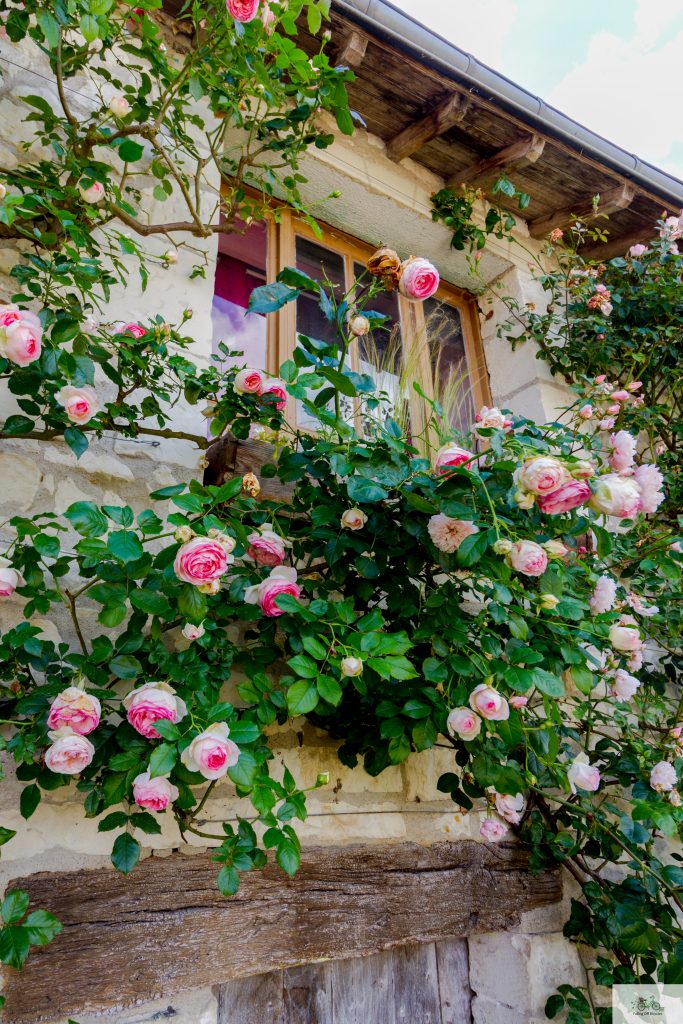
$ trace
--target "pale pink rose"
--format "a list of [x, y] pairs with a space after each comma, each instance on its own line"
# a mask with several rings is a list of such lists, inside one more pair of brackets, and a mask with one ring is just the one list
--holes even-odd
[[347, 656], [341, 660], [341, 672], [343, 676], [354, 677], [361, 675], [363, 671], [363, 661], [361, 658], [354, 656]]
[[595, 475], [596, 469], [595, 465], [589, 460], [578, 460], [569, 467], [571, 474], [574, 478], [583, 480], [588, 479]]
[[118, 95], [113, 97], [109, 104], [109, 110], [116, 118], [124, 118], [131, 112], [131, 105], [125, 96], [121, 95]]
[[32, 327], [38, 332], [42, 333], [42, 325], [39, 317], [35, 314], [25, 309], [21, 309], [15, 305], [11, 304], [9, 305], [0, 305], [0, 334], [10, 327], [21, 323], [26, 326]]
[[98, 181], [94, 181], [91, 185], [87, 186], [79, 184], [78, 188], [82, 199], [87, 203], [93, 205], [97, 204], [103, 200], [105, 196], [105, 189], [103, 184]]
[[614, 474], [607, 474], [597, 478], [594, 492], [590, 501], [590, 507], [595, 511], [622, 519], [632, 519], [636, 517], [641, 505], [641, 492], [635, 479]]
[[619, 623], [612, 626], [609, 631], [609, 639], [612, 646], [615, 650], [622, 652], [636, 652], [642, 650], [643, 642], [639, 631], [635, 626]]
[[226, 7], [229, 14], [237, 21], [245, 23], [254, 19], [258, 12], [259, 4], [260, 0], [226, 0]]
[[268, 4], [266, 4], [263, 9], [261, 15], [261, 21], [267, 35], [270, 35], [274, 29], [276, 20], [276, 16]]
[[659, 232], [660, 236], [671, 241], [675, 241], [683, 235], [683, 224], [680, 217], [670, 216], [665, 220], [663, 225]]
[[147, 333], [146, 329], [136, 322], [129, 322], [117, 328], [116, 333], [122, 335], [126, 334], [138, 339], [144, 337]]
[[609, 576], [603, 575], [598, 580], [589, 601], [589, 605], [593, 616], [607, 612], [613, 609], [616, 601], [617, 585], [615, 580]]
[[602, 374], [600, 375], [599, 375], [594, 378], [594, 382], [596, 385], [603, 384], [606, 380], [607, 379], [606, 374]]
[[497, 813], [509, 823], [514, 825], [519, 823], [521, 819], [521, 814], [524, 809], [525, 802], [523, 794], [512, 795], [495, 793], [495, 804]]
[[673, 765], [665, 761], [659, 761], [652, 769], [650, 775], [650, 786], [658, 792], [669, 792], [676, 786], [677, 780], [677, 774]]
[[648, 246], [639, 243], [634, 245], [629, 248], [629, 255], [633, 258], [637, 258], [649, 252]]
[[671, 734], [674, 739], [680, 738], [683, 733], [683, 725], [678, 725], [671, 730]]
[[356, 507], [348, 509], [343, 513], [340, 521], [342, 528], [354, 531], [362, 529], [365, 525], [367, 521], [367, 515], [360, 509]]
[[16, 365], [23, 367], [27, 366], [40, 358], [42, 347], [42, 329], [29, 322], [22, 315], [22, 319], [8, 325], [1, 334], [5, 336], [0, 338], [0, 354]]
[[627, 601], [632, 610], [644, 617], [650, 617], [656, 615], [659, 611], [659, 607], [655, 605], [646, 605], [638, 594], [630, 591], [627, 595]]
[[258, 565], [272, 567], [280, 565], [284, 562], [286, 551], [285, 541], [272, 530], [263, 527], [258, 531], [249, 534], [246, 555], [255, 561]]
[[638, 671], [642, 668], [644, 660], [643, 655], [643, 650], [642, 648], [630, 654], [626, 663], [629, 670], [634, 672]]
[[496, 842], [503, 838], [509, 830], [507, 826], [500, 821], [493, 818], [488, 818], [480, 825], [480, 835], [486, 842]]
[[512, 548], [507, 557], [508, 564], [514, 569], [528, 576], [541, 576], [546, 570], [548, 563], [548, 557], [543, 547], [535, 542], [528, 540], [519, 540], [513, 544]]
[[513, 422], [510, 418], [505, 416], [498, 408], [483, 406], [477, 414], [475, 418], [474, 433], [479, 434], [479, 430], [486, 429], [494, 429], [501, 430], [509, 428]]
[[205, 629], [202, 624], [196, 625], [189, 623], [185, 623], [181, 631], [183, 637], [189, 641], [193, 641], [199, 639], [205, 635]]
[[265, 382], [265, 374], [258, 369], [250, 368], [244, 368], [237, 373], [235, 377], [233, 386], [235, 391], [240, 394], [260, 394]]
[[630, 701], [641, 685], [641, 681], [624, 670], [618, 669], [615, 674], [611, 684], [610, 693], [622, 701]]
[[579, 411], [579, 416], [584, 419], [589, 419], [592, 417], [594, 410], [592, 404], [584, 404]]
[[224, 723], [214, 723], [193, 739], [189, 746], [184, 749], [181, 755], [182, 762], [190, 771], [198, 772], [205, 778], [213, 781], [225, 776], [229, 768], [237, 764], [240, 752], [238, 746], [230, 739], [228, 726]]
[[569, 554], [570, 549], [562, 542], [556, 539], [552, 539], [543, 543], [542, 546], [550, 558], [563, 558]]
[[654, 513], [665, 498], [665, 494], [662, 489], [663, 477], [658, 468], [653, 463], [644, 463], [635, 469], [634, 479], [639, 489], [640, 495], [640, 510], [648, 515]]
[[86, 423], [94, 417], [100, 410], [99, 398], [94, 388], [88, 385], [77, 387], [68, 385], [61, 388], [55, 395], [57, 402], [64, 407], [67, 417], [71, 422], [81, 425]]
[[631, 397], [629, 391], [623, 389], [619, 389], [621, 390], [614, 391], [611, 397], [614, 401], [621, 402], [628, 401]]
[[286, 384], [283, 380], [276, 378], [272, 378], [265, 382], [260, 392], [261, 397], [268, 396], [275, 396], [277, 401], [268, 403], [268, 405], [280, 411], [286, 406], [287, 399]]
[[18, 572], [9, 565], [0, 565], [0, 597], [11, 597], [14, 592], [19, 585], [20, 581]]
[[276, 604], [276, 598], [283, 594], [288, 594], [296, 599], [301, 597], [301, 589], [297, 583], [297, 571], [293, 568], [280, 566], [271, 570], [270, 576], [260, 583], [250, 587], [245, 590], [244, 598], [247, 603], [259, 605], [263, 614], [269, 617], [278, 617], [284, 613]]
[[227, 570], [229, 563], [233, 560], [225, 545], [216, 540], [206, 537], [196, 537], [179, 548], [174, 563], [174, 570], [177, 577], [181, 581], [195, 585], [202, 585], [219, 579]]
[[599, 788], [601, 777], [599, 769], [595, 766], [589, 764], [586, 755], [579, 755], [572, 763], [567, 771], [568, 779], [572, 793], [576, 793], [577, 788], [581, 789], [587, 792], [595, 792]]
[[625, 430], [620, 431], [611, 435], [610, 444], [611, 453], [609, 459], [610, 466], [616, 472], [620, 474], [628, 473], [633, 467], [637, 446], [635, 437]]
[[482, 682], [470, 693], [469, 700], [470, 707], [486, 720], [495, 721], [507, 720], [509, 716], [509, 708], [507, 700], [494, 688]]
[[163, 811], [179, 797], [179, 790], [167, 777], [161, 776], [150, 778], [150, 772], [147, 771], [138, 775], [133, 782], [133, 800], [139, 806], [147, 810], [158, 812]]
[[473, 453], [466, 450], [452, 442], [441, 447], [437, 452], [434, 465], [434, 471], [439, 474], [447, 473], [450, 469], [467, 463], [475, 457]]
[[518, 710], [524, 707], [528, 704], [528, 697], [521, 695], [516, 695], [509, 698], [509, 705], [514, 709]]
[[67, 727], [63, 727], [48, 734], [53, 743], [46, 751], [44, 757], [46, 767], [54, 773], [72, 775], [80, 774], [92, 761], [95, 752], [95, 748], [91, 741]]
[[56, 730], [66, 726], [79, 735], [85, 735], [93, 731], [99, 725], [101, 714], [101, 705], [99, 699], [76, 686], [70, 686], [61, 692], [54, 700], [51, 705], [47, 721], [47, 727], [51, 730]]
[[616, 416], [621, 410], [621, 406], [617, 403], [613, 403], [607, 407], [606, 412], [612, 416]]
[[538, 498], [537, 505], [544, 514], [555, 515], [564, 513], [584, 504], [590, 499], [592, 493], [590, 487], [584, 480], [571, 479], [550, 493]]
[[430, 537], [436, 548], [445, 553], [452, 553], [456, 551], [467, 537], [479, 532], [478, 527], [470, 521], [465, 521], [451, 518], [442, 514], [438, 514], [431, 517], [428, 523], [428, 530]]
[[399, 282], [399, 289], [404, 296], [411, 301], [423, 301], [435, 294], [439, 287], [440, 281], [439, 273], [433, 265], [427, 259], [410, 257], [401, 264]]
[[638, 380], [634, 381], [627, 385], [627, 390], [632, 393], [638, 390], [642, 387], [643, 382]]
[[600, 429], [606, 431], [610, 430], [614, 427], [615, 423], [615, 419], [612, 417], [607, 417], [600, 421], [599, 425]]
[[186, 705], [176, 694], [173, 688], [162, 682], [148, 682], [130, 692], [123, 700], [123, 705], [126, 709], [128, 721], [138, 733], [149, 739], [159, 739], [160, 735], [154, 727], [155, 722], [163, 719], [175, 724], [184, 718], [187, 713]]
[[571, 480], [570, 476], [566, 468], [558, 459], [551, 456], [538, 456], [524, 462], [516, 478], [519, 485], [525, 490], [539, 496], [547, 495], [555, 491], [562, 485]]
[[479, 734], [481, 730], [481, 718], [475, 713], [467, 707], [457, 707], [450, 711], [447, 720], [447, 730], [451, 736], [457, 736], [466, 741], [470, 741], [476, 738]]

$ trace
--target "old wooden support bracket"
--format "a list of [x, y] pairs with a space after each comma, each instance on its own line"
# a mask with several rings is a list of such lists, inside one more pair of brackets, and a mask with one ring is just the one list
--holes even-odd
[[448, 188], [458, 188], [462, 183], [472, 188], [482, 188], [493, 183], [500, 174], [512, 171], [534, 163], [542, 156], [545, 146], [545, 139], [537, 135], [533, 135], [508, 146], [495, 153], [490, 157], [475, 163], [452, 175], [447, 182]]
[[32, 1024], [122, 1008], [188, 990], [314, 962], [366, 956], [397, 947], [464, 937], [474, 932], [498, 931], [517, 925], [520, 913], [561, 900], [561, 881], [557, 870], [531, 875], [527, 850], [514, 843], [489, 845], [467, 840], [424, 847], [412, 843], [303, 849], [301, 869], [291, 880], [270, 861], [265, 869], [243, 875], [240, 891], [228, 900], [216, 888], [217, 865], [209, 853], [147, 858], [127, 879], [110, 868], [37, 874], [12, 881], [8, 887], [28, 890], [32, 908], [42, 907], [57, 915], [65, 927], [50, 945], [32, 952], [23, 971], [6, 971], [3, 1024]]
[[463, 119], [470, 108], [469, 100], [462, 94], [456, 93], [448, 96], [434, 107], [428, 114], [409, 125], [388, 141], [386, 146], [387, 154], [393, 161], [399, 161], [413, 155], [428, 142], [441, 135]]
[[555, 228], [564, 228], [576, 218], [584, 221], [588, 221], [601, 214], [610, 214], [626, 208], [631, 204], [636, 194], [636, 188], [628, 183], [623, 183], [601, 194], [596, 210], [593, 205], [592, 198], [557, 210], [530, 221], [528, 225], [530, 235], [535, 238], [542, 238]]
[[359, 67], [363, 62], [366, 52], [368, 41], [368, 37], [360, 31], [353, 29], [343, 40], [340, 46], [335, 59], [335, 64], [355, 68]]

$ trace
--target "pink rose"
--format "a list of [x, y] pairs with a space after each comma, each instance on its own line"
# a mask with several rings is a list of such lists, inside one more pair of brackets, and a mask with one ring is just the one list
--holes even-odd
[[612, 626], [609, 631], [609, 639], [612, 646], [615, 650], [622, 652], [637, 652], [641, 650], [643, 646], [643, 642], [639, 630], [635, 627], [628, 624], [619, 623]]
[[509, 830], [507, 826], [497, 819], [492, 818], [488, 818], [480, 825], [480, 834], [483, 839], [488, 842], [496, 842], [503, 838]]
[[599, 426], [601, 430], [610, 430], [614, 427], [615, 423], [615, 419], [612, 417], [607, 417], [600, 421]]
[[628, 401], [631, 397], [630, 393], [627, 390], [622, 389], [612, 392], [611, 398], [615, 401], [620, 402]]
[[101, 714], [101, 705], [98, 699], [76, 686], [69, 686], [54, 699], [51, 705], [47, 721], [47, 727], [51, 730], [57, 730], [63, 727], [70, 727], [73, 732], [81, 735], [85, 735], [93, 731], [99, 725]]
[[535, 542], [527, 540], [519, 540], [512, 545], [512, 549], [506, 557], [509, 565], [517, 571], [529, 576], [541, 576], [546, 570], [548, 563], [548, 557], [543, 547]]
[[581, 754], [575, 759], [570, 766], [567, 774], [571, 792], [575, 794], [577, 787], [587, 792], [595, 792], [599, 787], [601, 779], [600, 772], [598, 768], [589, 764], [586, 755]]
[[0, 597], [11, 597], [19, 584], [20, 580], [18, 572], [9, 565], [0, 565]]
[[592, 416], [594, 411], [592, 405], [586, 403], [579, 411], [579, 417], [586, 419], [590, 419]]
[[297, 571], [293, 568], [280, 566], [271, 570], [270, 576], [260, 583], [250, 587], [245, 590], [244, 598], [247, 603], [259, 605], [263, 614], [269, 617], [278, 617], [284, 613], [276, 604], [276, 598], [282, 594], [288, 594], [296, 599], [300, 598], [301, 590], [297, 582]]
[[650, 786], [654, 789], [660, 792], [669, 792], [676, 786], [677, 780], [677, 775], [674, 766], [668, 762], [664, 761], [659, 761], [652, 769], [650, 775]]
[[458, 707], [450, 711], [447, 720], [447, 730], [451, 736], [457, 736], [464, 740], [469, 741], [474, 739], [479, 735], [481, 728], [481, 720], [479, 716], [468, 708], [464, 707]]
[[649, 251], [647, 246], [643, 244], [635, 244], [629, 248], [629, 255], [633, 258], [637, 258], [645, 254]]
[[610, 465], [613, 470], [620, 474], [626, 473], [632, 468], [637, 447], [635, 438], [628, 431], [622, 430], [616, 433], [611, 435], [610, 442], [611, 453], [609, 459]]
[[100, 410], [99, 398], [94, 388], [88, 385], [77, 387], [67, 385], [63, 387], [56, 393], [55, 398], [65, 409], [68, 418], [71, 422], [81, 425], [86, 423], [94, 417]]
[[205, 629], [202, 624], [196, 625], [186, 622], [181, 631], [183, 637], [191, 642], [201, 638], [205, 633]]
[[643, 381], [636, 380], [627, 385], [627, 390], [632, 393], [638, 390], [642, 387]]
[[148, 682], [130, 692], [123, 700], [123, 705], [127, 710], [127, 719], [136, 731], [148, 739], [159, 739], [160, 735], [154, 727], [155, 722], [163, 719], [175, 724], [186, 716], [187, 710], [185, 703], [175, 693], [174, 689], [164, 682]]
[[122, 335], [126, 334], [138, 339], [139, 339], [145, 336], [148, 331], [139, 324], [134, 322], [130, 322], [123, 325], [117, 329], [116, 333]]
[[238, 747], [229, 737], [229, 729], [225, 723], [214, 723], [193, 739], [189, 746], [184, 749], [181, 755], [182, 762], [190, 771], [198, 772], [206, 779], [215, 780], [225, 776], [229, 767], [233, 766], [237, 763], [240, 752]]
[[428, 532], [436, 548], [446, 553], [452, 553], [456, 551], [467, 537], [479, 532], [478, 527], [472, 522], [455, 519], [439, 514], [431, 517], [428, 523]]
[[497, 813], [508, 822], [511, 824], [519, 824], [521, 818], [521, 814], [524, 809], [525, 802], [523, 794], [512, 795], [495, 793], [495, 804]]
[[37, 327], [22, 314], [21, 319], [11, 323], [0, 332], [0, 355], [16, 365], [24, 367], [39, 359], [42, 351], [42, 327]]
[[565, 467], [558, 459], [551, 456], [537, 456], [525, 462], [516, 477], [518, 486], [538, 496], [543, 496], [555, 491], [562, 485], [570, 480], [569, 473]]
[[592, 616], [608, 612], [613, 609], [616, 601], [617, 585], [615, 580], [608, 576], [604, 575], [598, 579], [589, 601]]
[[632, 519], [636, 517], [640, 508], [641, 500], [640, 490], [636, 481], [631, 478], [612, 473], [601, 476], [597, 478], [594, 492], [590, 501], [590, 507], [595, 511], [622, 519]]
[[474, 454], [451, 442], [441, 447], [437, 452], [434, 465], [434, 471], [439, 474], [447, 473], [450, 469], [464, 464], [475, 458]]
[[479, 431], [485, 429], [494, 429], [501, 430], [506, 429], [512, 426], [513, 422], [511, 418], [505, 416], [500, 410], [495, 407], [491, 407], [483, 406], [475, 417], [474, 433], [479, 435]]
[[285, 541], [277, 534], [271, 530], [263, 527], [258, 531], [249, 534], [248, 541], [247, 556], [253, 559], [258, 565], [270, 567], [281, 565], [284, 561], [286, 552]]
[[594, 378], [594, 382], [596, 385], [603, 384], [606, 380], [607, 379], [606, 374], [602, 374], [600, 375], [599, 375]]
[[521, 695], [516, 695], [509, 698], [509, 704], [512, 708], [517, 710], [525, 707], [528, 703], [528, 697]]
[[537, 504], [543, 513], [551, 515], [561, 514], [586, 503], [590, 498], [592, 493], [589, 485], [584, 481], [576, 479], [570, 479], [567, 483], [563, 484], [554, 491], [539, 498]]
[[410, 257], [401, 264], [399, 282], [399, 289], [404, 296], [411, 301], [423, 301], [435, 294], [439, 287], [440, 281], [439, 273], [427, 259]]
[[272, 34], [275, 26], [276, 16], [268, 4], [266, 4], [263, 9], [261, 15], [261, 21], [267, 35]]
[[195, 585], [202, 585], [219, 579], [227, 570], [229, 563], [234, 560], [224, 545], [217, 540], [205, 537], [196, 537], [180, 547], [177, 553], [174, 563], [174, 571], [179, 580]]
[[97, 204], [103, 200], [105, 196], [105, 189], [103, 184], [99, 181], [95, 181], [87, 187], [83, 184], [79, 184], [78, 188], [82, 199], [87, 203], [93, 205]]
[[151, 772], [147, 771], [138, 775], [133, 782], [133, 800], [139, 806], [147, 810], [158, 812], [163, 811], [179, 797], [179, 789], [164, 776], [150, 777]]
[[356, 507], [348, 509], [342, 514], [340, 522], [342, 528], [354, 531], [362, 529], [365, 525], [367, 521], [367, 515], [360, 509]]
[[109, 104], [109, 110], [115, 117], [122, 118], [126, 117], [131, 112], [131, 105], [125, 96], [122, 95], [118, 95], [113, 97]]
[[237, 373], [235, 377], [233, 386], [235, 391], [240, 394], [260, 394], [265, 381], [265, 376], [260, 370], [252, 368], [244, 368]]
[[49, 734], [52, 744], [46, 751], [44, 758], [46, 767], [51, 771], [59, 774], [76, 775], [86, 768], [92, 761], [95, 751], [94, 745], [85, 737], [76, 733], [68, 727], [63, 727]]
[[276, 397], [277, 401], [268, 403], [269, 406], [273, 406], [276, 410], [280, 411], [285, 407], [287, 400], [286, 383], [280, 379], [275, 378], [266, 381], [260, 392], [261, 397], [270, 395]]
[[260, 0], [226, 0], [226, 7], [229, 14], [237, 21], [245, 23], [254, 19], [257, 14]]
[[644, 463], [635, 469], [634, 478], [640, 493], [640, 510], [648, 515], [655, 512], [666, 496], [662, 489], [663, 477], [658, 468], [653, 463]]
[[507, 700], [494, 688], [482, 682], [469, 695], [469, 703], [472, 709], [478, 713], [484, 719], [494, 721], [507, 720], [509, 716], [509, 708]]
[[610, 691], [612, 695], [623, 701], [631, 700], [641, 685], [641, 681], [624, 670], [618, 669], [613, 678]]

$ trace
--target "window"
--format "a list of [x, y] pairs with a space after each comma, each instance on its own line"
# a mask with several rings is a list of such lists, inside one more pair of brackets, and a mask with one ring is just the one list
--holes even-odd
[[[445, 417], [457, 430], [466, 430], [472, 422], [476, 408], [489, 401], [486, 370], [479, 339], [476, 307], [473, 297], [444, 283], [435, 297], [423, 303], [410, 303], [398, 293], [383, 294], [373, 301], [372, 308], [388, 317], [385, 327], [351, 343], [348, 363], [356, 372], [372, 374], [383, 396], [382, 413], [392, 415], [408, 427], [418, 443], [428, 433], [428, 407], [411, 386], [415, 380], [426, 395], [441, 402]], [[351, 290], [357, 277], [365, 271], [365, 262], [372, 249], [330, 228], [319, 238], [288, 210], [280, 210], [277, 223], [253, 225], [240, 234], [220, 237], [213, 310], [214, 350], [222, 340], [229, 348], [245, 352], [239, 359], [277, 374], [278, 365], [293, 355], [298, 333], [333, 342], [336, 338], [335, 326], [325, 319], [314, 295], [302, 295], [296, 303], [287, 305], [274, 316], [266, 317], [246, 312], [252, 289], [267, 280], [272, 281], [281, 267], [294, 265], [314, 279], [330, 281], [340, 297]], [[314, 425], [300, 403], [292, 402], [288, 416], [302, 429], [312, 429]], [[346, 399], [342, 414], [351, 421], [358, 414], [352, 399]]]

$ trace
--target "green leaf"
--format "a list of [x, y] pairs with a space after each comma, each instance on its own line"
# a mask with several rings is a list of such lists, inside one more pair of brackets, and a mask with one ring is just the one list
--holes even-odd
[[63, 929], [63, 925], [54, 915], [43, 909], [39, 909], [29, 914], [22, 926], [26, 932], [31, 945], [42, 946], [49, 944]]
[[342, 689], [337, 680], [331, 677], [322, 675], [318, 677], [316, 685], [318, 692], [321, 698], [334, 706], [338, 705], [342, 697]]
[[248, 312], [261, 313], [268, 313], [276, 311], [289, 302], [297, 298], [300, 290], [291, 288], [280, 282], [275, 282], [254, 289], [250, 295]]
[[318, 692], [315, 686], [305, 680], [302, 680], [289, 687], [287, 691], [287, 701], [289, 713], [294, 716], [310, 713], [317, 705], [319, 700]]
[[533, 668], [531, 673], [533, 684], [543, 693], [551, 697], [562, 697], [565, 693], [565, 686], [563, 680], [559, 677], [543, 669], [537, 668]]
[[98, 822], [98, 831], [103, 832], [111, 831], [126, 826], [128, 819], [128, 815], [122, 811], [116, 811], [107, 815]]
[[325, 660], [328, 653], [327, 649], [321, 641], [314, 637], [309, 636], [305, 636], [300, 639], [304, 648], [310, 655], [318, 660]]
[[255, 723], [243, 721], [245, 722], [235, 722], [230, 725], [229, 734], [231, 739], [240, 747], [245, 744], [251, 743], [257, 740], [261, 734], [261, 728]]
[[409, 737], [404, 732], [400, 735], [390, 740], [388, 747], [389, 758], [392, 764], [397, 764], [401, 763], [407, 759], [411, 752], [411, 745]]
[[80, 29], [85, 41], [89, 43], [100, 37], [100, 29], [96, 18], [90, 14], [84, 14], [80, 20]]
[[207, 602], [206, 595], [201, 592], [194, 586], [190, 584], [185, 584], [180, 593], [178, 599], [178, 612], [194, 625], [200, 625], [206, 616], [207, 608]]
[[139, 861], [141, 850], [140, 844], [128, 833], [123, 833], [116, 838], [112, 851], [111, 860], [115, 868], [124, 875], [128, 875], [135, 867]]
[[77, 532], [83, 536], [90, 537], [97, 537], [105, 533], [108, 528], [108, 521], [93, 502], [82, 501], [74, 503], [66, 510], [65, 515]]
[[485, 552], [488, 546], [488, 537], [487, 532], [481, 532], [465, 537], [457, 550], [457, 558], [458, 564], [467, 567], [471, 566], [479, 560]]
[[56, 49], [59, 43], [60, 28], [59, 23], [52, 13], [43, 9], [37, 15], [37, 22], [45, 38], [47, 44], [50, 49]]
[[144, 153], [144, 148], [141, 144], [137, 143], [130, 139], [125, 139], [118, 149], [118, 153], [121, 160], [127, 163], [139, 161]]
[[67, 427], [64, 431], [64, 439], [78, 459], [88, 449], [89, 443], [87, 438], [83, 432], [73, 427]]
[[237, 764], [228, 769], [228, 776], [236, 785], [248, 788], [252, 785], [258, 766], [255, 757], [248, 751], [241, 750]]
[[36, 809], [41, 799], [41, 792], [37, 785], [31, 784], [23, 789], [20, 796], [20, 813], [24, 819], [29, 819]]
[[28, 909], [30, 899], [28, 893], [23, 890], [16, 889], [10, 891], [4, 899], [1, 906], [0, 911], [3, 921], [7, 924], [17, 923], [26, 913]]
[[178, 754], [177, 747], [173, 744], [163, 742], [153, 750], [149, 762], [150, 777], [155, 777], [168, 775], [176, 764]]
[[354, 397], [358, 394], [356, 388], [349, 378], [334, 368], [326, 366], [318, 366], [317, 373], [325, 377], [333, 386], [339, 392], [348, 397]]
[[318, 668], [315, 661], [305, 655], [298, 655], [289, 659], [287, 663], [295, 674], [304, 678], [314, 678], [318, 672]]
[[220, 870], [217, 877], [217, 886], [222, 895], [227, 896], [233, 895], [238, 891], [240, 884], [240, 876], [238, 871], [232, 866], [224, 865]]
[[109, 668], [113, 675], [120, 679], [129, 680], [136, 678], [142, 671], [142, 665], [135, 657], [127, 655], [118, 655], [109, 661]]
[[300, 865], [300, 853], [296, 843], [292, 840], [286, 839], [279, 843], [276, 853], [276, 860], [279, 866], [291, 877], [295, 874]]
[[4, 963], [20, 970], [28, 955], [30, 946], [29, 935], [25, 928], [16, 926], [9, 926], [0, 930], [0, 960]]
[[5, 827], [0, 827], [0, 846], [4, 845], [9, 841], [16, 835], [16, 831]]
[[161, 833], [161, 826], [156, 816], [144, 811], [141, 812], [133, 812], [130, 816], [130, 821], [132, 826], [139, 829], [146, 834], [157, 835]]
[[388, 497], [388, 491], [379, 484], [365, 477], [357, 476], [354, 475], [347, 480], [347, 490], [349, 497], [353, 502], [366, 503], [372, 503], [380, 501]]
[[120, 561], [126, 563], [137, 561], [145, 553], [138, 538], [135, 534], [125, 530], [112, 532], [107, 539], [107, 545], [108, 549], [113, 556]]
[[25, 434], [33, 430], [35, 425], [32, 419], [19, 415], [14, 415], [7, 418], [3, 425], [2, 429], [5, 434], [10, 435], [17, 436]]
[[145, 589], [141, 589], [132, 592], [129, 596], [131, 604], [136, 608], [150, 615], [158, 615], [167, 618], [172, 618], [172, 610], [168, 601], [164, 595], [157, 592]]

